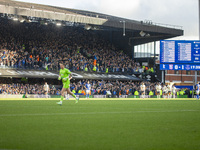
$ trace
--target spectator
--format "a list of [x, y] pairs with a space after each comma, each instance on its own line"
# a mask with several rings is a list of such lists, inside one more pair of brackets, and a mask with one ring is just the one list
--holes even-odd
[[127, 73], [138, 72], [141, 67], [131, 59], [127, 55], [111, 44], [98, 34], [93, 34], [93, 31], [87, 31], [81, 28], [75, 27], [64, 27], [60, 29], [52, 25], [43, 26], [38, 23], [17, 23], [12, 20], [1, 18], [0, 23], [1, 30], [0, 33], [0, 63], [1, 67], [12, 67], [26, 69], [46, 69], [48, 66], [48, 70], [57, 70], [59, 62], [64, 62], [69, 69], [75, 71], [92, 71], [95, 67], [95, 71], [100, 72], [120, 72]]

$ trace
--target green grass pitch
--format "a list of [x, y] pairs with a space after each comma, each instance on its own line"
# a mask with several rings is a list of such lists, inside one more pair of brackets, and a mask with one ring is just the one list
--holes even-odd
[[62, 106], [56, 105], [56, 100], [0, 100], [0, 150], [200, 150], [200, 100], [154, 100], [120, 100], [80, 100], [77, 105], [74, 100], [64, 101]]

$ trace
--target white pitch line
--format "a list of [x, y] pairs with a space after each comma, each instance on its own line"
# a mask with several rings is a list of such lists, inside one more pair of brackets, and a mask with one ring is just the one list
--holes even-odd
[[18, 150], [16, 149], [0, 149], [1, 150]]
[[48, 113], [38, 114], [1, 114], [0, 117], [10, 117], [25, 116], [47, 116], [62, 115], [90, 115], [105, 114], [126, 114], [141, 113], [164, 113], [179, 112], [196, 112], [200, 111], [200, 110], [175, 110], [171, 111], [138, 111], [122, 112], [87, 112], [83, 113], [85, 112], [69, 113], [52, 113], [46, 114]]

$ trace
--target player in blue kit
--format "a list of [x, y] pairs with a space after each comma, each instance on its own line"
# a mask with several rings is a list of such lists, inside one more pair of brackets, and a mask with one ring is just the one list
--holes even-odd
[[86, 100], [88, 98], [89, 99], [90, 92], [91, 88], [91, 85], [88, 80], [88, 83], [84, 86], [86, 90]]
[[196, 87], [196, 98], [199, 99], [199, 82], [197, 82]]

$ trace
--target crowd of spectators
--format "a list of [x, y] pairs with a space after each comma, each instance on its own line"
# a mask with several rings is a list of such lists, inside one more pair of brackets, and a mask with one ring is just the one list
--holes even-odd
[[[41, 95], [45, 93], [44, 92], [43, 85], [33, 84], [35, 85], [25, 84], [17, 84], [11, 83], [13, 84], [0, 84], [0, 94], [10, 94], [15, 95], [24, 94], [28, 93], [26, 94], [37, 94]], [[50, 92], [49, 94], [56, 95], [60, 95], [60, 90], [55, 88], [56, 87], [52, 86], [51, 85]]]
[[[135, 91], [137, 91], [141, 96], [141, 91], [140, 87], [141, 83], [140, 82], [126, 81], [119, 81], [99, 80], [78, 80], [80, 81], [73, 80], [70, 85], [71, 91], [79, 95], [85, 95], [85, 90], [86, 92], [85, 86], [88, 81], [90, 82], [91, 86], [91, 95], [107, 95], [119, 97], [119, 95], [135, 95]], [[5, 95], [9, 94], [16, 95], [23, 94], [27, 94], [44, 95], [45, 93], [44, 88], [44, 84], [36, 84], [30, 85], [32, 84], [14, 83], [10, 83], [8, 84], [0, 84], [0, 94], [4, 94]], [[155, 96], [156, 94], [156, 85], [157, 83], [144, 82], [146, 87], [146, 92], [145, 90], [146, 95], [149, 95], [150, 90]], [[50, 85], [49, 94], [50, 95], [60, 95], [62, 86], [60, 85]], [[184, 91], [183, 89], [184, 93], [185, 94], [189, 96], [191, 93], [186, 89]]]
[[[94, 80], [90, 80], [91, 88], [91, 94], [94, 95], [107, 95], [107, 92], [111, 93], [115, 95], [120, 91], [121, 94], [124, 95], [134, 94], [134, 91], [137, 90], [139, 91], [140, 90], [139, 85], [141, 83], [137, 82], [127, 81], [112, 81]], [[26, 94], [24, 93], [31, 94], [40, 94], [38, 95], [44, 94], [44, 91], [43, 86], [45, 85], [36, 84], [30, 85], [32, 84], [16, 83], [12, 83], [8, 84], [0, 84], [0, 94]], [[76, 94], [80, 94], [84, 91], [85, 93], [85, 85], [87, 81], [85, 80], [81, 80], [77, 82], [76, 81], [72, 81], [70, 86], [71, 90], [72, 92], [73, 90]], [[60, 95], [61, 87], [62, 86], [58, 86], [50, 85], [49, 94], [54, 95]], [[153, 85], [148, 82], [145, 84], [149, 85]]]
[[[91, 88], [91, 94], [94, 95], [105, 95], [109, 94], [116, 95], [122, 94], [120, 95], [134, 95], [135, 90], [140, 91], [140, 82], [128, 81], [119, 81], [101, 80], [90, 80]], [[80, 93], [78, 92], [86, 89], [84, 87], [87, 82], [86, 80], [81, 80], [77, 83], [73, 83], [72, 81], [70, 88], [71, 86], [71, 90], [75, 90], [76, 93]], [[149, 90], [149, 85], [155, 85], [148, 82], [146, 82], [147, 88], [148, 86], [147, 90], [148, 88]]]
[[[106, 94], [118, 95], [119, 93], [122, 95], [134, 95], [135, 90], [140, 91], [140, 84], [139, 82], [127, 81], [114, 81], [94, 80], [89, 80], [91, 85], [91, 94], [94, 95], [108, 95]], [[45, 92], [43, 88], [44, 85], [36, 84], [30, 85], [32, 84], [16, 83], [11, 83], [9, 84], [0, 84], [0, 94], [23, 94], [27, 93], [28, 94], [37, 94], [41, 95]], [[88, 80], [81, 80], [77, 82], [76, 81], [72, 81], [70, 87], [72, 92], [73, 91], [77, 94], [83, 94], [85, 91], [85, 84], [86, 84]], [[58, 86], [50, 85], [49, 94], [54, 95], [60, 95], [61, 87], [62, 86]], [[150, 90], [150, 86], [152, 91], [153, 90], [155, 84], [153, 83], [146, 82], [147, 90]]]
[[[78, 71], [117, 72], [137, 72], [141, 70], [140, 64], [135, 62], [128, 56], [122, 51], [104, 39], [101, 35], [97, 34], [93, 31], [84, 30], [84, 28], [78, 27], [71, 27], [67, 26], [63, 27], [57, 27], [53, 24], [45, 25], [38, 23], [22, 23], [7, 19], [3, 18], [0, 18], [0, 67], [9, 67], [27, 69], [38, 69], [59, 70], [59, 62], [63, 62], [67, 68], [73, 71]], [[94, 59], [96, 59], [96, 67], [94, 71]]]
[[[134, 95], [135, 90], [140, 91], [140, 84], [139, 82], [125, 81], [110, 81], [96, 80], [92, 80], [90, 81], [91, 85], [91, 94], [94, 95], [105, 95], [109, 94], [116, 95], [120, 94], [123, 95]], [[13, 94], [15, 95], [28, 93], [26, 94], [37, 94], [41, 95], [45, 92], [43, 88], [44, 85], [34, 84], [34, 85], [19, 83], [12, 83], [8, 84], [0, 84], [0, 94]], [[85, 93], [85, 85], [87, 81], [85, 80], [81, 80], [77, 82], [71, 82], [70, 89], [71, 87], [71, 91], [73, 91], [77, 94], [81, 94]], [[54, 95], [60, 95], [61, 87], [62, 86], [58, 86], [50, 85], [49, 94]], [[153, 86], [155, 84], [153, 84], [148, 82], [146, 83], [147, 87], [147, 90], [149, 90], [149, 86]], [[153, 89], [155, 87], [152, 87], [152, 88]]]

